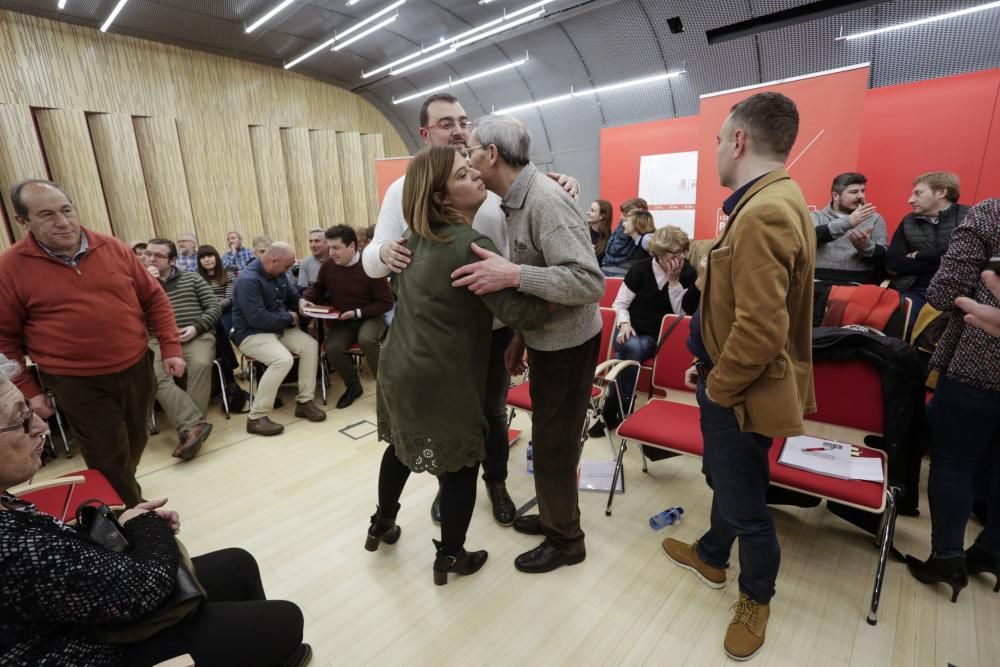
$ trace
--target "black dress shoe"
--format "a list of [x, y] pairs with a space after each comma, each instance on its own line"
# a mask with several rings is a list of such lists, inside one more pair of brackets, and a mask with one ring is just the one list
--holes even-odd
[[532, 514], [519, 516], [514, 520], [513, 525], [514, 530], [521, 533], [531, 535], [545, 535], [540, 523], [540, 519], [538, 514]]
[[910, 555], [906, 555], [906, 564], [911, 574], [919, 581], [926, 584], [945, 583], [949, 585], [952, 591], [951, 602], [956, 603], [959, 592], [969, 584], [966, 569], [965, 556], [946, 558], [938, 558], [933, 555], [925, 561], [921, 561]]
[[504, 482], [488, 483], [486, 485], [488, 494], [491, 502], [493, 515], [496, 521], [502, 526], [509, 526], [514, 523], [516, 514], [516, 508], [507, 490]]
[[343, 409], [351, 405], [357, 399], [363, 395], [363, 389], [361, 383], [354, 383], [349, 385], [342, 396], [338, 400], [336, 407], [339, 409]]
[[588, 431], [588, 436], [592, 438], [597, 438], [604, 437], [606, 433], [604, 422], [598, 421]]
[[968, 574], [990, 573], [996, 578], [994, 592], [1000, 592], [1000, 558], [995, 557], [974, 543], [966, 552], [966, 569]]
[[310, 645], [303, 643], [288, 659], [285, 663], [285, 667], [304, 667], [310, 663], [312, 658], [312, 650]]
[[441, 493], [439, 489], [432, 503], [431, 510], [431, 515], [432, 521], [436, 524], [441, 524], [441, 514], [440, 509], [441, 497]]
[[516, 557], [515, 566], [517, 570], [527, 573], [542, 573], [549, 572], [565, 565], [572, 565], [584, 562], [586, 555], [585, 551], [575, 554], [568, 554], [554, 546], [547, 539], [537, 547]]

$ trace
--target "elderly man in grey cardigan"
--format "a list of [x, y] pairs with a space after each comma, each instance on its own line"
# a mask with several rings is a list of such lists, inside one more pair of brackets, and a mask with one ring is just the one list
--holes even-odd
[[576, 474], [580, 443], [597, 359], [602, 324], [597, 304], [604, 291], [604, 278], [597, 263], [582, 214], [567, 194], [529, 161], [530, 135], [522, 123], [509, 116], [491, 115], [478, 120], [466, 155], [488, 189], [501, 197], [508, 227], [510, 259], [472, 246], [484, 261], [462, 267], [453, 272], [454, 285], [482, 294], [512, 287], [559, 305], [542, 329], [516, 334], [506, 354], [508, 369], [514, 374], [522, 372], [525, 346], [531, 368], [532, 434], [534, 445], [534, 476], [540, 514], [521, 516], [513, 526], [519, 532], [545, 536], [541, 545], [515, 558], [515, 567], [522, 572], [539, 573], [584, 561], [586, 553], [580, 519]]

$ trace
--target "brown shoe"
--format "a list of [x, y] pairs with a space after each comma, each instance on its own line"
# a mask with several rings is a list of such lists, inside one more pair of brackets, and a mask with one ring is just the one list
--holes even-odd
[[248, 433], [266, 436], [273, 436], [281, 434], [284, 429], [283, 425], [275, 423], [265, 416], [257, 419], [247, 419], [246, 429]]
[[666, 556], [680, 567], [692, 571], [708, 586], [717, 589], [726, 586], [726, 573], [724, 569], [713, 567], [704, 562], [699, 556], [696, 550], [697, 541], [691, 544], [684, 543], [668, 537], [662, 543], [662, 549]]
[[214, 427], [210, 423], [204, 422], [197, 424], [188, 431], [181, 435], [181, 440], [173, 452], [172, 456], [183, 460], [188, 461], [194, 458], [209, 435]]
[[765, 640], [765, 632], [769, 614], [769, 604], [762, 604], [753, 600], [741, 591], [739, 601], [732, 606], [734, 610], [734, 617], [728, 627], [724, 642], [724, 650], [730, 658], [740, 661], [749, 660], [762, 648]]
[[319, 422], [324, 421], [327, 417], [326, 412], [318, 408], [313, 401], [307, 401], [302, 403], [297, 403], [295, 411], [295, 416], [305, 418], [310, 421], [315, 422]]

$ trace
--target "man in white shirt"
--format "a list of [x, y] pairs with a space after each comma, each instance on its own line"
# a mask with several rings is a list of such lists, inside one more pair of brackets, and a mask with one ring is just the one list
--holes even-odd
[[[484, 478], [493, 508], [493, 516], [501, 526], [513, 525], [516, 508], [506, 489], [507, 466], [509, 451], [506, 415], [506, 397], [509, 379], [504, 360], [504, 354], [514, 332], [495, 320], [483, 412], [489, 422], [489, 433], [485, 445]], [[405, 237], [408, 233], [408, 226], [403, 216], [402, 199], [404, 176], [389, 186], [385, 194], [375, 228], [374, 237], [364, 250], [362, 260], [365, 272], [372, 278], [386, 277], [391, 272], [402, 272], [410, 262], [410, 252], [405, 246]], [[457, 150], [468, 149], [471, 123], [465, 110], [454, 96], [444, 93], [430, 95], [423, 103], [420, 112], [420, 136], [427, 145], [451, 145]], [[473, 228], [491, 239], [505, 258], [509, 255], [505, 215], [500, 206], [501, 198], [489, 191], [473, 222]], [[575, 179], [559, 174], [550, 174], [575, 199], [579, 194], [579, 184]], [[436, 524], [440, 522], [439, 493], [432, 506], [431, 515]]]

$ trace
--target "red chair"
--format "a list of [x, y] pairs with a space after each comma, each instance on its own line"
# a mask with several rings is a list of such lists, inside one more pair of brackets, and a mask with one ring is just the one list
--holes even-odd
[[[859, 480], [845, 480], [786, 466], [778, 462], [785, 439], [776, 439], [769, 452], [771, 484], [849, 506], [882, 516], [882, 524], [876, 540], [879, 556], [867, 621], [871, 625], [877, 624], [877, 612], [886, 565], [895, 529], [897, 488], [888, 486], [885, 453], [859, 445], [861, 456], [880, 459], [883, 471], [882, 484]], [[814, 364], [814, 383], [819, 411], [810, 416], [810, 420], [882, 434], [883, 425], [881, 380], [874, 368], [859, 359], [843, 362], [818, 362]], [[654, 398], [626, 419], [619, 427], [618, 434], [622, 439], [616, 471], [617, 476], [628, 439], [675, 453], [701, 457], [703, 449], [698, 407]], [[653, 386], [666, 390], [683, 388], [683, 371], [690, 366], [691, 355], [684, 347], [685, 335], [667, 340], [654, 361]], [[605, 513], [611, 515], [612, 493]]]
[[614, 301], [624, 280], [623, 277], [605, 277], [605, 292], [599, 302], [599, 306], [602, 308], [611, 308]]
[[94, 469], [86, 469], [51, 479], [22, 485], [11, 490], [11, 494], [34, 504], [39, 512], [55, 517], [62, 521], [74, 520], [75, 507], [85, 500], [97, 499], [116, 510], [126, 509], [124, 502], [101, 472]]

